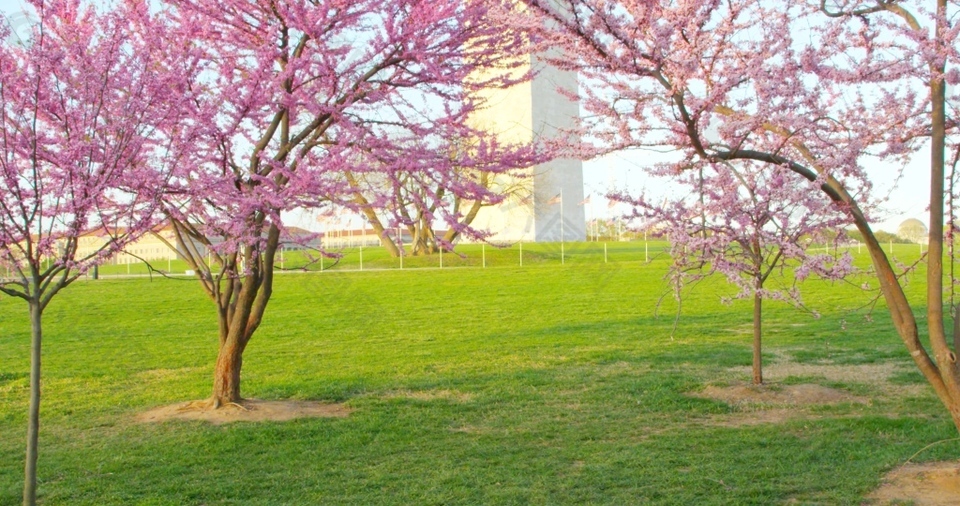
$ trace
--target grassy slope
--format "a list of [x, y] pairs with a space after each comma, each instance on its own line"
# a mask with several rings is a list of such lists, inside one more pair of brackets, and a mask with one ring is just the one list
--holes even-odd
[[[132, 279], [77, 283], [61, 295], [47, 311], [39, 491], [43, 504], [451, 504], [639, 503], [686, 504], [856, 503], [890, 469], [927, 444], [957, 435], [933, 394], [816, 409], [821, 418], [743, 427], [706, 426], [698, 421], [739, 408], [684, 395], [711, 382], [746, 381], [726, 369], [749, 364], [749, 302], [719, 305], [717, 294], [730, 292], [720, 283], [703, 283], [684, 302], [684, 318], [671, 339], [673, 300], [667, 297], [664, 317], [655, 318], [654, 307], [663, 290], [664, 259], [644, 264], [642, 245], [618, 245], [608, 264], [602, 264], [602, 249], [574, 251], [566, 266], [557, 265], [558, 252], [548, 246], [522, 268], [508, 266], [509, 251], [492, 253], [490, 268], [323, 273], [281, 276], [265, 322], [248, 349], [244, 366], [244, 394], [249, 397], [342, 400], [356, 411], [347, 419], [211, 426], [200, 423], [134, 424], [131, 417], [149, 407], [207, 396], [216, 344], [212, 309], [193, 280]], [[890, 361], [911, 364], [880, 310], [868, 324], [851, 311], [867, 299], [848, 285], [809, 282], [807, 300], [826, 316], [818, 320], [778, 304], [768, 304], [766, 347], [806, 362], [864, 363]], [[0, 504], [19, 503], [27, 393], [28, 334], [23, 303], [0, 299]], [[954, 442], [925, 451], [918, 460], [957, 457]], [[865, 383], [843, 385], [862, 395], [876, 394]], [[911, 369], [901, 382], [923, 382]]]

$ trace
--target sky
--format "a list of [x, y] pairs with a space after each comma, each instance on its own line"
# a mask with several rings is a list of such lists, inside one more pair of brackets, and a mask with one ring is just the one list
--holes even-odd
[[[658, 161], [655, 154], [636, 151], [623, 151], [583, 163], [585, 195], [592, 195], [586, 210], [588, 219], [599, 218], [611, 218], [628, 210], [623, 206], [609, 208], [603, 195], [612, 190], [625, 190], [634, 194], [645, 192], [649, 195], [669, 194], [670, 190], [664, 184], [645, 178], [645, 169]], [[886, 208], [874, 215], [876, 229], [895, 232], [900, 223], [909, 218], [915, 218], [927, 224], [926, 210], [929, 200], [929, 172], [928, 168], [929, 150], [921, 150], [903, 170], [903, 177], [899, 177], [901, 167], [879, 164], [868, 169], [874, 186], [874, 195], [887, 198]], [[23, 30], [30, 19], [22, 14], [22, 0], [0, 0], [0, 11], [13, 23], [15, 31]], [[313, 228], [306, 218], [297, 218], [299, 227]]]
[[[929, 148], [925, 147], [916, 153], [908, 165], [902, 168], [898, 165], [878, 164], [867, 168], [874, 187], [874, 195], [878, 198], [884, 198], [886, 202], [882, 209], [872, 213], [875, 229], [895, 232], [904, 219], [915, 218], [928, 225], [927, 209], [929, 202]], [[653, 181], [645, 176], [646, 169], [658, 161], [657, 154], [634, 151], [624, 151], [583, 163], [584, 173], [585, 194], [599, 195], [607, 193], [608, 188], [628, 190], [633, 195], [644, 191], [653, 196], [669, 194], [671, 190], [658, 181]], [[588, 209], [588, 219], [594, 217], [589, 213], [594, 209], [602, 218], [607, 205], [598, 205], [595, 197], [591, 200], [593, 209]], [[606, 202], [601, 198], [600, 203]]]

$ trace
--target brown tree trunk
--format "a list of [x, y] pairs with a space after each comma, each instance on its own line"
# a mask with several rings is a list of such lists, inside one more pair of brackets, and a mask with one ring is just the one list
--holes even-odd
[[433, 254], [438, 252], [436, 241], [435, 233], [428, 223], [424, 222], [418, 225], [415, 230], [411, 230], [415, 238], [412, 247], [412, 256], [419, 256]]
[[[943, 267], [944, 197], [946, 116], [945, 91], [945, 83], [942, 78], [935, 77], [930, 81], [931, 105], [931, 172], [929, 218], [930, 222], [927, 261], [927, 315], [929, 338], [940, 374], [949, 396], [944, 402], [950, 412], [956, 426], [960, 430], [960, 373], [957, 366], [957, 355], [948, 345], [943, 318]], [[939, 17], [936, 24], [936, 34], [938, 42], [946, 28]], [[947, 0], [937, 0], [937, 6], [939, 15], [945, 15]], [[942, 76], [945, 68], [942, 62], [930, 67], [935, 74]]]
[[[245, 275], [238, 291], [233, 292], [228, 300], [220, 302], [230, 304], [225, 308], [227, 317], [221, 320], [220, 337], [220, 345], [215, 366], [212, 399], [212, 407], [217, 408], [225, 404], [242, 402], [240, 387], [241, 381], [242, 355], [248, 342], [259, 325], [272, 292], [272, 272], [265, 271], [267, 264], [272, 271], [275, 241], [268, 241], [263, 260], [257, 260], [258, 266]], [[249, 251], [244, 257], [251, 259]]]
[[381, 240], [381, 243], [391, 256], [395, 258], [401, 255], [396, 243], [387, 236], [385, 228], [380, 221], [373, 209], [359, 193], [357, 193], [354, 200], [362, 203], [361, 211], [366, 219]]
[[240, 376], [242, 365], [242, 357], [243, 349], [235, 340], [229, 340], [220, 347], [215, 367], [212, 399], [213, 407], [216, 408], [228, 403], [239, 403], [242, 399], [240, 393]]
[[953, 331], [953, 337], [954, 349], [955, 353], [960, 351], [960, 304], [952, 305]]
[[391, 256], [395, 258], [400, 257], [400, 252], [398, 246], [393, 241], [389, 240], [384, 227], [369, 201], [363, 195], [360, 190], [359, 182], [351, 172], [347, 171], [345, 176], [353, 191], [354, 202], [359, 206], [361, 211], [366, 219], [371, 225], [373, 229], [381, 239], [381, 243]]
[[30, 381], [30, 395], [28, 419], [23, 502], [24, 506], [34, 506], [36, 502], [37, 472], [39, 424], [41, 355], [42, 333], [41, 323], [42, 319], [42, 309], [40, 301], [30, 300], [29, 309], [31, 325], [31, 358]]
[[362, 211], [370, 223], [373, 229], [381, 239], [381, 243], [388, 252], [390, 256], [396, 258], [400, 256], [400, 252], [397, 245], [386, 233], [385, 229], [373, 211], [365, 208]]
[[[483, 205], [481, 201], [474, 201], [469, 210], [461, 222], [462, 225], [469, 226], [476, 217]], [[460, 236], [460, 232], [452, 227], [445, 232], [444, 241], [451, 244]]]
[[226, 289], [216, 300], [220, 314], [220, 344], [215, 368], [211, 404], [214, 409], [226, 404], [242, 402], [241, 382], [242, 356], [246, 346], [261, 323], [267, 305], [272, 295], [273, 270], [276, 251], [279, 245], [279, 229], [275, 226], [270, 226], [262, 252], [248, 245], [242, 253], [242, 263], [247, 265], [249, 270], [244, 274], [240, 283], [236, 266], [232, 267], [231, 279], [224, 280]]
[[753, 357], [752, 364], [753, 384], [758, 385], [763, 384], [762, 371], [761, 340], [762, 331], [762, 298], [759, 291], [762, 286], [758, 280], [754, 296], [753, 321], [753, 340], [752, 347]]

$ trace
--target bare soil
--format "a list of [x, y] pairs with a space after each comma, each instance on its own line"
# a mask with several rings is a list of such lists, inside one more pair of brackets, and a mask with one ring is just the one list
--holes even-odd
[[694, 396], [719, 400], [732, 405], [753, 404], [803, 406], [810, 405], [849, 403], [867, 403], [868, 399], [850, 394], [843, 391], [814, 384], [801, 384], [797, 385], [736, 385], [724, 387], [709, 386], [702, 391], [694, 394]]
[[811, 414], [807, 408], [811, 406], [845, 403], [868, 403], [868, 399], [839, 390], [814, 384], [784, 385], [742, 385], [725, 386], [727, 387], [709, 386], [702, 391], [690, 394], [696, 397], [718, 400], [740, 408], [739, 412], [713, 416], [703, 422], [708, 425], [714, 426], [737, 427], [782, 423], [796, 419], [817, 419], [823, 416]]
[[209, 401], [196, 401], [158, 407], [142, 413], [135, 418], [140, 423], [159, 423], [171, 420], [196, 420], [205, 421], [215, 425], [236, 422], [285, 421], [300, 418], [343, 418], [350, 414], [351, 410], [343, 405], [309, 401], [274, 401], [246, 399], [240, 404], [229, 404], [213, 410]]
[[904, 504], [911, 504], [917, 506], [954, 506], [960, 504], [960, 461], [951, 461], [920, 464], [910, 464], [892, 471], [885, 477], [882, 486], [867, 497], [871, 504], [885, 505]]
[[427, 391], [419, 390], [398, 390], [387, 393], [383, 398], [392, 399], [410, 399], [424, 401], [443, 400], [462, 403], [472, 400], [473, 394], [461, 392], [454, 390], [443, 389], [441, 390], [431, 390]]

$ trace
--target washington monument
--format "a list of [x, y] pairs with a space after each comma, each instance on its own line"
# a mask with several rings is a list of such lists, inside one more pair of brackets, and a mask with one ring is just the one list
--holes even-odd
[[[527, 241], [586, 241], [582, 162], [575, 159], [557, 159], [525, 170], [527, 177], [518, 182], [524, 189], [525, 199], [509, 199], [498, 205], [483, 208], [473, 223], [474, 227], [491, 231], [490, 240], [506, 242]], [[579, 104], [562, 95], [557, 89], [563, 89], [575, 93], [578, 85], [577, 73], [558, 70], [544, 63], [534, 55], [527, 55], [526, 65], [538, 71], [533, 79], [505, 90], [497, 89], [485, 92], [489, 106], [476, 116], [475, 121], [488, 131], [493, 132], [503, 141], [518, 143], [531, 143], [539, 139], [556, 139], [562, 130], [574, 127], [579, 114]]]

